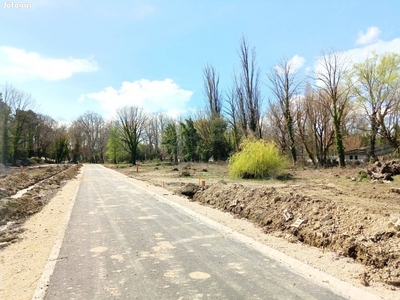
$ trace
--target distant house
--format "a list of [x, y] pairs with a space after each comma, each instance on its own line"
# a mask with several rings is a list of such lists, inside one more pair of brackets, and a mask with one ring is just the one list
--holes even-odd
[[[363, 148], [354, 149], [346, 151], [345, 152], [345, 160], [349, 162], [362, 161], [367, 161], [368, 159], [368, 155], [369, 147], [361, 147]], [[390, 146], [380, 146], [375, 148], [375, 155], [378, 156], [387, 154], [392, 152], [396, 149]]]

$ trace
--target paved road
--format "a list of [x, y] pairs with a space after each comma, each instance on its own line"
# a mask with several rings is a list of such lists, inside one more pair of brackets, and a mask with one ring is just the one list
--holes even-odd
[[113, 171], [97, 165], [87, 165], [58, 259], [45, 296], [45, 300], [58, 299], [238, 299], [343, 299], [327, 289], [319, 287], [268, 257], [231, 236], [208, 225], [146, 192], [136, 186], [128, 179], [124, 179]]

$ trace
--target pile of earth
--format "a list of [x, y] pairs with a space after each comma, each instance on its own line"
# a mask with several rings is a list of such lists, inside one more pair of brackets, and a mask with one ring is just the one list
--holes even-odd
[[[19, 227], [29, 216], [40, 211], [43, 207], [67, 181], [75, 176], [78, 170], [77, 166], [67, 165], [40, 166], [46, 170], [31, 175], [25, 172], [9, 175], [0, 180], [0, 212], [0, 248], [7, 246], [9, 242], [14, 242], [21, 230]], [[10, 197], [18, 192], [27, 188], [31, 188], [24, 193], [19, 197]]]
[[[393, 286], [400, 286], [400, 214], [398, 210], [390, 214], [368, 210], [356, 204], [352, 205], [347, 202], [336, 201], [327, 196], [316, 196], [309, 192], [311, 186], [303, 185], [290, 185], [285, 188], [248, 186], [235, 183], [228, 183], [222, 180], [205, 188], [192, 183], [182, 185], [176, 192], [187, 196], [193, 200], [233, 214], [239, 218], [245, 218], [253, 222], [262, 228], [264, 232], [285, 238], [294, 243], [299, 242], [328, 250], [332, 250], [340, 255], [351, 258], [365, 265], [368, 271], [359, 275], [362, 283], [367, 286], [372, 282], [381, 282]], [[334, 187], [328, 184], [323, 189], [331, 189], [333, 194], [338, 192]], [[389, 199], [399, 202], [398, 195], [388, 195]]]
[[389, 181], [393, 181], [393, 176], [400, 175], [400, 162], [397, 160], [393, 160], [385, 162], [378, 161], [371, 167], [366, 170], [368, 171], [361, 171], [361, 173], [367, 173], [371, 180], [378, 180], [385, 181], [383, 180]]

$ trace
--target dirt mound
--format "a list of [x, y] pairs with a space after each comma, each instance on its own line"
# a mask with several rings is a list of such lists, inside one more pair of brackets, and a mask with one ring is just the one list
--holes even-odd
[[197, 185], [192, 183], [188, 183], [179, 190], [179, 193], [188, 197], [191, 199], [192, 199], [195, 194], [200, 190], [200, 187]]
[[246, 218], [261, 226], [264, 232], [287, 238], [290, 242], [302, 242], [317, 247], [334, 250], [341, 255], [349, 257], [368, 266], [371, 271], [367, 274], [361, 274], [365, 285], [372, 281], [378, 281], [400, 286], [400, 226], [395, 225], [400, 216], [396, 214], [384, 216], [371, 214], [357, 206], [341, 205], [327, 198], [308, 196], [300, 192], [300, 186], [292, 185], [288, 190], [264, 187], [250, 187], [239, 184], [227, 184], [222, 181], [199, 191], [194, 195], [193, 200], [218, 208], [236, 215], [240, 218]]
[[366, 173], [369, 175], [372, 180], [380, 180], [393, 181], [393, 176], [398, 175], [400, 174], [400, 161], [396, 160], [395, 160], [384, 162], [378, 161], [370, 168], [368, 168]]
[[[8, 244], [16, 241], [18, 235], [21, 231], [19, 227], [27, 217], [40, 211], [55, 194], [67, 181], [75, 176], [78, 170], [75, 166], [59, 166], [46, 168], [43, 172], [29, 174], [27, 173], [21, 173], [7, 176], [2, 183], [7, 188], [0, 191], [0, 224], [0, 249], [8, 245]], [[15, 194], [15, 192], [37, 183], [32, 189], [27, 191], [18, 198], [12, 198], [8, 196]]]
[[[21, 197], [15, 199], [11, 198], [7, 198], [0, 200], [0, 221], [4, 221], [17, 220], [38, 212], [49, 199], [50, 194], [53, 194], [67, 180], [71, 178], [76, 174], [77, 170], [75, 166], [62, 166], [58, 167], [52, 167], [47, 169], [39, 175], [33, 176], [26, 173], [22, 173], [9, 176], [3, 181], [7, 188], [3, 193], [9, 196], [13, 194], [17, 191], [21, 190], [40, 182], [30, 190], [25, 192]], [[12, 187], [7, 185], [12, 183]]]

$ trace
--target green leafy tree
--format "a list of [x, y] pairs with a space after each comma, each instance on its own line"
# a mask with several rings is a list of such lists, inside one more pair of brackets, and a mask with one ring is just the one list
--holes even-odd
[[11, 109], [9, 105], [3, 100], [3, 96], [1, 92], [0, 95], [0, 118], [1, 140], [1, 163], [6, 166], [9, 150], [9, 125], [10, 121]]
[[53, 149], [53, 155], [52, 155], [54, 158], [56, 163], [60, 163], [66, 160], [66, 159], [69, 160], [69, 154], [68, 143], [69, 145], [68, 132], [66, 126], [61, 126], [55, 130], [54, 142]]
[[119, 133], [118, 128], [115, 126], [111, 126], [109, 130], [109, 135], [107, 144], [107, 148], [106, 155], [110, 161], [114, 164], [116, 164], [122, 160], [126, 154], [121, 144], [121, 137]]
[[183, 146], [183, 154], [185, 161], [199, 161], [198, 148], [200, 137], [194, 125], [194, 121], [190, 118], [185, 120], [185, 122], [181, 122], [181, 135]]
[[171, 123], [166, 126], [166, 127], [162, 135], [162, 144], [165, 148], [168, 154], [174, 162], [178, 162], [178, 137], [176, 125], [175, 123]]
[[219, 161], [226, 160], [229, 156], [231, 149], [229, 142], [228, 142], [226, 133], [227, 127], [227, 122], [221, 117], [214, 117], [211, 121], [211, 128], [210, 132], [211, 144], [211, 153], [215, 161]]
[[358, 99], [365, 111], [369, 121], [369, 141], [370, 145], [369, 154], [371, 159], [375, 158], [375, 151], [377, 136], [380, 131], [387, 141], [395, 147], [398, 147], [397, 134], [398, 136], [397, 125], [398, 122], [391, 122], [388, 120], [393, 120], [393, 114], [395, 114], [395, 120], [398, 120], [398, 112], [399, 103], [398, 90], [400, 86], [400, 55], [395, 53], [388, 53], [380, 55], [376, 53], [372, 53], [365, 61], [355, 64], [351, 76], [353, 83], [353, 94]]
[[33, 105], [33, 101], [30, 96], [18, 90], [10, 85], [5, 85], [1, 94], [0, 113], [2, 133], [2, 163], [5, 164], [11, 156], [12, 164], [15, 165], [20, 153], [21, 148], [23, 143], [24, 131], [26, 131], [27, 125], [27, 118], [28, 114], [26, 113]]
[[194, 121], [194, 125], [196, 129], [199, 136], [199, 141], [197, 149], [197, 153], [199, 157], [200, 160], [203, 161], [207, 162], [210, 158], [212, 156], [212, 152], [211, 129], [211, 117], [205, 115], [203, 116], [199, 116], [199, 118]]

